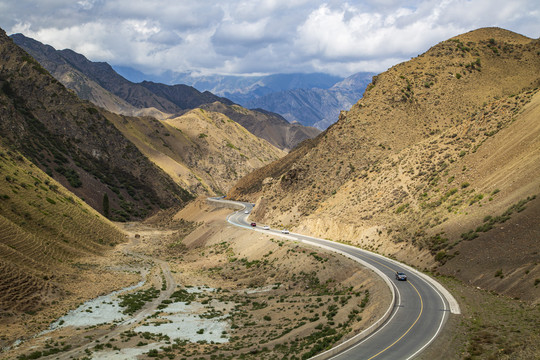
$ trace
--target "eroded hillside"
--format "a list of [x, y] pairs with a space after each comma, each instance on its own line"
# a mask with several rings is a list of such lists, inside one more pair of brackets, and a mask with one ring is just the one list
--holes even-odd
[[[19, 337], [43, 329], [45, 325], [41, 321], [61, 314], [80, 300], [98, 295], [101, 290], [110, 291], [136, 279], [134, 275], [110, 270], [106, 272], [96, 266], [100, 257], [119, 243], [125, 241], [124, 235], [112, 224], [21, 155], [2, 145], [0, 149], [0, 246], [0, 318], [3, 326], [0, 330], [0, 347], [6, 346]], [[82, 258], [89, 263], [86, 267], [78, 265]]]
[[308, 139], [315, 138], [321, 131], [313, 127], [304, 126], [297, 123], [290, 124], [284, 118], [277, 114], [260, 109], [253, 110], [249, 110], [238, 105], [226, 105], [220, 102], [205, 104], [201, 108], [209, 111], [222, 113], [222, 114], [240, 124], [253, 134], [261, 138], [266, 140], [275, 146], [286, 151], [290, 150], [303, 141]]
[[243, 176], [285, 155], [285, 153], [267, 142], [253, 135], [240, 125], [221, 113], [207, 111], [200, 109], [194, 109], [181, 116], [163, 121], [150, 117], [126, 117], [110, 113], [105, 116], [151, 160], [168, 174], [174, 181], [194, 194], [210, 196], [224, 193]]
[[231, 197], [259, 202], [253, 214], [266, 222], [290, 224], [300, 231], [348, 242], [391, 255], [417, 266], [450, 274], [484, 287], [533, 301], [540, 299], [537, 280], [540, 276], [538, 239], [540, 228], [537, 194], [540, 194], [540, 184], [536, 174], [540, 173], [539, 128], [540, 42], [502, 29], [486, 28], [458, 36], [435, 46], [415, 59], [396, 66], [374, 78], [361, 100], [347, 113], [342, 113], [338, 122], [311, 142], [307, 142], [282, 159], [242, 179], [229, 194]]

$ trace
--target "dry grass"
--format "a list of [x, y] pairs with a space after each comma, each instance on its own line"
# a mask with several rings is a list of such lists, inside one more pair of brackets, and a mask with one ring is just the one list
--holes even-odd
[[[370, 272], [348, 258], [265, 235], [228, 226], [222, 219], [231, 211], [227, 209], [215, 210], [202, 200], [192, 203], [173, 217], [168, 211], [156, 216], [148, 223], [126, 223], [121, 225], [131, 241], [118, 250], [127, 257], [145, 257], [149, 260], [167, 262], [173, 277], [164, 284], [165, 276], [156, 268], [147, 278], [151, 281], [145, 288], [165, 289], [170, 281], [181, 286], [164, 304], [180, 301], [200, 302], [205, 308], [199, 313], [203, 318], [225, 317], [230, 326], [222, 335], [230, 340], [222, 344], [184, 341], [130, 331], [115, 332], [115, 326], [106, 325], [58, 331], [28, 341], [5, 357], [29, 356], [34, 352], [58, 347], [61, 358], [89, 356], [102, 350], [136, 347], [142, 343], [162, 342], [163, 349], [147, 353], [146, 358], [156, 355], [164, 357], [208, 358], [215, 356], [231, 359], [243, 358], [250, 359], [305, 358], [349, 337], [367, 327], [384, 313], [391, 299], [387, 286]], [[216, 291], [194, 294], [182, 293], [182, 287], [213, 287]], [[140, 321], [145, 324], [160, 322], [151, 314]], [[85, 345], [87, 350], [63, 354], [68, 348], [75, 349]]]
[[[57, 313], [79, 301], [78, 296], [93, 296], [103, 288], [110, 288], [128, 280], [123, 275], [103, 274], [100, 279], [92, 278], [102, 270], [94, 261], [125, 239], [113, 225], [19, 154], [13, 152], [2, 146], [0, 150], [0, 167], [2, 174], [0, 181], [0, 266], [2, 274], [0, 281], [0, 307], [2, 311], [2, 319], [0, 329], [0, 344], [6, 345], [31, 331], [42, 329]], [[81, 261], [94, 262], [92, 269], [85, 274], [79, 266]], [[97, 281], [94, 289], [85, 289], [85, 281]], [[81, 284], [70, 284], [79, 280]]]
[[447, 328], [439, 339], [422, 355], [422, 359], [508, 359], [523, 360], [540, 358], [540, 350], [538, 346], [540, 339], [540, 335], [537, 330], [540, 325], [540, 305], [532, 305], [521, 301], [498, 295], [496, 293], [465, 285], [456, 279], [439, 277], [440, 281], [454, 294], [460, 303], [463, 315], [454, 319], [452, 324]]

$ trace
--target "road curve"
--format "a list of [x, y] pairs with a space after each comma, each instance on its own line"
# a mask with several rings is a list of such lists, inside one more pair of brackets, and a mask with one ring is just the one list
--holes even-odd
[[[377, 272], [393, 289], [395, 301], [388, 313], [387, 317], [376, 327], [353, 338], [344, 345], [338, 346], [312, 359], [337, 359], [341, 360], [374, 359], [380, 360], [413, 359], [419, 355], [439, 334], [451, 314], [460, 314], [459, 304], [444, 287], [428, 276], [406, 265], [374, 253], [350, 246], [325, 240], [294, 233], [284, 234], [279, 230], [263, 230], [261, 226], [251, 227], [248, 218], [254, 204], [226, 200], [219, 198], [210, 198], [209, 200], [236, 206], [240, 210], [228, 216], [228, 222], [237, 226], [284, 237], [290, 240], [302, 242], [321, 247], [340, 253], [378, 270]], [[395, 271], [402, 271], [407, 273], [408, 281], [395, 281]]]

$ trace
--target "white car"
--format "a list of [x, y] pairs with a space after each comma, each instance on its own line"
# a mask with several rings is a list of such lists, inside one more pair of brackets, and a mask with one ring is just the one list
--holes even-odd
[[250, 213], [249, 210], [244, 210], [246, 211], [243, 213], [248, 214]]
[[289, 230], [285, 229], [284, 228], [281, 232], [284, 234], [289, 234]]
[[267, 225], [265, 225], [264, 227], [263, 225], [263, 230], [268, 230], [271, 228]]

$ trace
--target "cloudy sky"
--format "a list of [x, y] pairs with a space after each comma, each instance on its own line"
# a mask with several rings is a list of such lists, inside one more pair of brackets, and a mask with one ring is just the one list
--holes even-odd
[[438, 42], [479, 27], [496, 26], [508, 29], [533, 38], [540, 38], [540, 4], [538, 0], [363, 0], [359, 1], [315, 0], [100, 0], [0, 0], [0, 25], [8, 34], [21, 33], [59, 49], [70, 48], [94, 61], [106, 61], [114, 65], [130, 66], [144, 72], [158, 74], [166, 70], [179, 71], [192, 71], [203, 74], [262, 74], [292, 72], [322, 72], [345, 76], [361, 71], [380, 72], [395, 64], [422, 53]]

